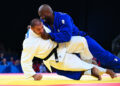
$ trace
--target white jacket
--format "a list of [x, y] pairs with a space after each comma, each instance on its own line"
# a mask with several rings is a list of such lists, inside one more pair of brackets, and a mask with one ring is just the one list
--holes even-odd
[[[83, 65], [82, 62], [79, 61], [79, 59], [76, 55], [70, 54], [73, 53], [80, 53], [82, 59], [84, 60], [88, 60], [92, 59], [93, 56], [91, 54], [88, 48], [88, 46], [85, 38], [79, 36], [75, 36], [71, 38], [70, 42], [62, 43], [59, 44], [59, 48], [57, 49], [59, 62], [57, 63], [55, 62], [55, 58], [53, 54], [47, 61], [44, 61], [44, 63], [51, 72], [51, 70], [50, 66], [51, 66], [55, 67], [54, 68], [62, 70], [74, 71], [78, 70], [77, 71], [89, 69], [91, 67], [85, 66], [86, 67], [82, 66], [81, 68], [81, 65]], [[29, 32], [29, 37], [24, 40], [23, 44], [23, 48], [21, 58], [21, 63], [23, 71], [26, 77], [30, 77], [34, 75], [35, 74], [36, 74], [32, 67], [32, 61], [34, 57], [35, 56], [41, 59], [43, 59], [48, 56], [51, 51], [56, 47], [57, 43], [52, 41], [49, 39], [50, 40], [45, 40], [41, 38], [41, 37], [37, 35], [30, 29]], [[69, 61], [73, 61], [73, 62], [71, 65]], [[74, 66], [74, 61], [76, 61], [75, 65]], [[76, 66], [79, 65], [78, 67]], [[77, 62], [78, 60], [79, 62]], [[79, 63], [81, 64], [78, 64]]]

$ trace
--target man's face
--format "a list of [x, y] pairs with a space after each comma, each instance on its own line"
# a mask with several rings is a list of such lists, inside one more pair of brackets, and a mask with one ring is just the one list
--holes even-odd
[[13, 61], [13, 57], [11, 57], [10, 60]]
[[50, 23], [52, 14], [50, 12], [46, 11], [40, 11], [39, 13], [40, 19], [41, 19], [46, 23]]
[[4, 64], [6, 61], [5, 57], [3, 60]]
[[32, 32], [34, 32], [38, 35], [40, 35], [44, 32], [43, 25], [42, 23], [38, 25], [36, 25], [30, 28], [34, 31]]

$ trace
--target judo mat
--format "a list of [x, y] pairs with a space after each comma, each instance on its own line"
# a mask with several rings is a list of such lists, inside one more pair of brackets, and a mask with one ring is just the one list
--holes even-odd
[[24, 75], [22, 74], [0, 74], [0, 86], [120, 86], [120, 74], [117, 74], [117, 78], [111, 79], [109, 75], [106, 74], [102, 75], [102, 78], [104, 78], [100, 81], [99, 82], [96, 78], [89, 75], [83, 75], [81, 79], [82, 80], [74, 80], [67, 78], [63, 76], [60, 76], [55, 73], [42, 73], [43, 77], [41, 81], [34, 81], [33, 78], [26, 79]]

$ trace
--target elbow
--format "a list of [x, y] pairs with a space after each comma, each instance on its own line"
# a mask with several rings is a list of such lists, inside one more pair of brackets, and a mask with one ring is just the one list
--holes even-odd
[[72, 35], [70, 34], [69, 34], [64, 37], [63, 38], [64, 42], [69, 42], [71, 39]]
[[66, 35], [65, 39], [66, 38], [65, 42], [69, 42], [71, 39], [72, 36], [73, 35], [70, 34]]
[[63, 37], [61, 40], [57, 39], [59, 40], [54, 40], [55, 42], [60, 43], [69, 42], [71, 39], [71, 37]]
[[70, 41], [71, 40], [71, 36], [70, 35], [67, 39], [67, 41]]

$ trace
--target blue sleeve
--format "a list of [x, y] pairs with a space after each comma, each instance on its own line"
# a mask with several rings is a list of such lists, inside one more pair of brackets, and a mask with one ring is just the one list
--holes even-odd
[[73, 30], [72, 25], [71, 18], [69, 16], [65, 16], [60, 19], [61, 24], [59, 28], [59, 32], [54, 33], [50, 33], [50, 35], [55, 42], [60, 43], [66, 42], [70, 41], [70, 40], [72, 36], [72, 30], [73, 32], [72, 28]]

